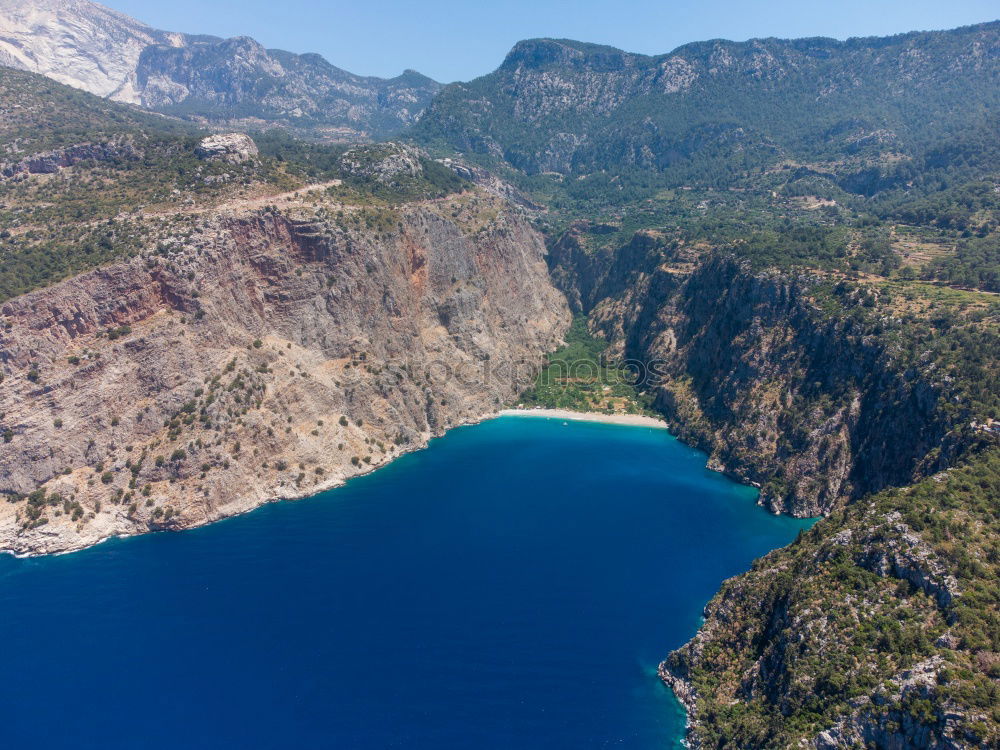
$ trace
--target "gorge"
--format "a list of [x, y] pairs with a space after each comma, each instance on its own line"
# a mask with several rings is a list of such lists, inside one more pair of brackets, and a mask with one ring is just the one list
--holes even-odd
[[[60, 746], [62, 728], [34, 709], [74, 658], [84, 665], [68, 684], [84, 704], [86, 744], [113, 746], [117, 719], [146, 735], [155, 716], [190, 710], [207, 745], [240, 744], [240, 731], [201, 713], [215, 699], [274, 739], [293, 726], [304, 744], [338, 738], [347, 745], [460, 746], [488, 724], [488, 745], [630, 742], [640, 748], [685, 739], [689, 747], [990, 748], [1000, 742], [1000, 125], [1000, 23], [868, 39], [708, 41], [652, 57], [565, 39], [520, 41], [493, 74], [443, 87], [408, 72], [397, 83], [354, 77], [313, 56], [264, 49], [254, 41], [162, 33], [83, 0], [40, 0], [26, 17], [19, 3], [0, 3], [0, 151], [0, 550], [29, 559], [0, 559], [0, 600], [13, 615], [5, 633], [28, 683], [7, 685], [13, 731], [24, 744]], [[572, 409], [662, 415], [671, 431], [491, 416], [517, 403], [552, 407], [557, 390], [573, 391]], [[128, 710], [102, 713], [100, 686], [133, 662], [164, 678], [112, 696]], [[198, 660], [230, 668], [248, 653], [261, 654], [262, 673], [240, 665], [243, 684], [199, 683]], [[575, 355], [594, 372], [542, 380]], [[443, 715], [440, 708], [462, 698], [470, 714]], [[174, 727], [162, 740], [171, 747], [192, 739]], [[97, 84], [87, 59], [108, 58]], [[64, 57], [67, 86], [51, 80]], [[81, 655], [87, 637], [109, 645]], [[662, 680], [685, 706], [685, 725]]]

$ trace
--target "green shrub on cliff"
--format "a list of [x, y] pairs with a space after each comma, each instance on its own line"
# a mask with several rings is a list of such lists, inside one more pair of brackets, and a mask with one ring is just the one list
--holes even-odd
[[[752, 571], [727, 582], [706, 609], [707, 625], [698, 647], [678, 649], [666, 663], [671, 671], [689, 681], [699, 694], [694, 733], [706, 746], [758, 748], [794, 747], [845, 718], [896, 733], [909, 720], [938, 741], [1000, 743], [1000, 584], [1000, 513], [1000, 449], [991, 449], [958, 468], [907, 488], [886, 491], [831, 515], [800, 536], [795, 543], [755, 561]], [[907, 671], [919, 666], [930, 674], [930, 680], [906, 681]], [[904, 743], [919, 730], [909, 729], [898, 741]]]

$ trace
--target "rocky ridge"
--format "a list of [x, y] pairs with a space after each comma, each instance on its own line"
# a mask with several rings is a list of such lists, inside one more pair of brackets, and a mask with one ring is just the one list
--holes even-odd
[[337, 68], [316, 54], [299, 55], [279, 50], [268, 50], [248, 36], [229, 39], [161, 31], [89, 0], [0, 0], [0, 64], [46, 75], [58, 81], [110, 99], [196, 120], [210, 126], [260, 128], [277, 125], [324, 140], [348, 141], [390, 136], [415, 121], [441, 85], [412, 70], [391, 79], [359, 76]]
[[[995, 709], [1000, 662], [990, 647], [990, 633], [996, 626], [996, 593], [986, 582], [996, 574], [996, 556], [990, 553], [996, 522], [993, 510], [1000, 474], [995, 451], [980, 455], [965, 466], [908, 488], [876, 495], [822, 521], [792, 544], [755, 562], [752, 571], [727, 581], [705, 609], [705, 622], [698, 634], [661, 664], [659, 673], [688, 708], [690, 747], [812, 747], [821, 750], [856, 747], [946, 749], [993, 747], [1000, 736]], [[965, 484], [971, 480], [981, 488], [970, 498]]]
[[0, 163], [0, 176], [16, 180], [24, 179], [33, 174], [52, 174], [84, 161], [105, 162], [120, 160], [129, 161], [141, 158], [142, 152], [130, 139], [120, 138], [98, 143], [83, 143], [30, 155], [15, 162]]
[[842, 41], [820, 38], [789, 40], [768, 38], [737, 42], [714, 40], [685, 45], [667, 54], [649, 56], [567, 39], [531, 39], [517, 43], [497, 70], [474, 81], [450, 84], [436, 97], [410, 134], [421, 143], [446, 146], [490, 166], [505, 165], [530, 175], [557, 173], [566, 175], [625, 174], [638, 169], [664, 174], [667, 185], [728, 184], [765, 166], [797, 161], [853, 190], [861, 189], [877, 162], [912, 158], [929, 143], [937, 143], [982, 120], [982, 111], [968, 99], [967, 92], [978, 91], [984, 100], [995, 100], [1000, 26], [996, 22], [952, 30]]

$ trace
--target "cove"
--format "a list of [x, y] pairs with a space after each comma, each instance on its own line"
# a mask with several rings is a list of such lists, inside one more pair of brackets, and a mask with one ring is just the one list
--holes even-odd
[[705, 468], [705, 456], [658, 429], [540, 419], [505, 417], [453, 430], [424, 449], [335, 490], [302, 501], [270, 504], [252, 513], [194, 530], [114, 540], [82, 552], [52, 558], [0, 559], [0, 646], [4, 667], [0, 712], [6, 746], [41, 748], [585, 748], [679, 748], [684, 728], [683, 710], [654, 673], [659, 661], [695, 633], [702, 608], [723, 579], [747, 569], [753, 558], [790, 541], [811, 522], [771, 515], [754, 504], [755, 492]]

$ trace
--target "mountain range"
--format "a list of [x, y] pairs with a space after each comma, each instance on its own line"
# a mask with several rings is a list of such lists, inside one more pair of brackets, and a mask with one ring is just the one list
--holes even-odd
[[714, 41], [691, 43], [666, 54], [649, 56], [567, 39], [533, 39], [517, 43], [496, 71], [472, 81], [444, 86], [410, 69], [392, 79], [358, 76], [336, 67], [318, 55], [267, 49], [249, 37], [224, 38], [162, 31], [89, 0], [0, 0], [0, 64], [40, 73], [106, 98], [215, 127], [256, 130], [277, 126], [301, 136], [336, 141], [379, 139], [403, 133], [424, 146], [462, 154], [487, 166], [509, 166], [524, 174], [652, 171], [667, 175], [670, 183], [730, 184], [750, 173], [783, 164], [809, 170], [852, 191], [873, 192], [884, 185], [887, 170], [906, 180], [898, 164], [940, 152], [942, 144], [996, 136], [1000, 101], [1000, 21], [938, 32], [916, 32], [883, 38]]
[[647, 56], [570, 40], [538, 39], [519, 42], [496, 71], [473, 81], [446, 86], [410, 134], [425, 144], [439, 144], [491, 165], [508, 165], [524, 173], [587, 174], [598, 171], [652, 170], [670, 175], [672, 183], [730, 184], [751, 172], [784, 164], [837, 175], [845, 185], [852, 179], [865, 191], [875, 188], [865, 170], [906, 160], [983, 129], [996, 135], [1000, 100], [1000, 23], [994, 22], [948, 31], [903, 34], [886, 38], [724, 41], [718, 40], [688, 44], [666, 55]]
[[392, 79], [358, 76], [334, 66], [318, 55], [269, 50], [249, 37], [221, 38], [161, 31], [89, 0], [0, 0], [0, 64], [46, 75], [58, 81], [110, 99], [185, 118], [211, 126], [260, 129], [278, 125], [293, 132], [327, 140], [360, 140], [390, 136], [415, 121], [441, 85], [411, 69]]
[[[758, 502], [773, 511], [820, 519], [794, 542], [721, 585], [694, 639], [665, 658], [658, 671], [686, 707], [691, 748], [1000, 748], [1000, 120], [1000, 23], [868, 39], [707, 41], [654, 57], [563, 39], [519, 42], [493, 74], [442, 88], [411, 72], [392, 82], [354, 77], [316, 57], [264, 49], [254, 41], [162, 33], [86, 0], [0, 2], [0, 257], [0, 550], [37, 554], [74, 550], [112, 536], [197, 526], [278, 498], [303, 496], [385, 463], [447, 429], [515, 403], [604, 412], [651, 410], [683, 441], [706, 452], [708, 467], [759, 489]], [[593, 373], [544, 381], [543, 374], [570, 360], [593, 363]], [[351, 145], [320, 142], [391, 136], [396, 141]], [[460, 376], [439, 381], [428, 367], [442, 363]]]

